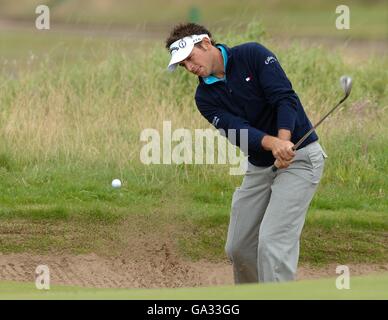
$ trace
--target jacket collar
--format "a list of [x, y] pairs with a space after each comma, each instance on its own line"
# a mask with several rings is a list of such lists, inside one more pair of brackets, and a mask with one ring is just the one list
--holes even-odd
[[226, 67], [225, 74], [227, 75], [232, 63], [232, 49], [227, 46], [224, 44], [216, 44], [219, 45], [223, 46], [227, 54], [228, 58], [228, 62]]
[[[216, 46], [221, 45], [225, 50], [227, 54], [228, 60], [228, 61], [225, 72], [225, 76], [227, 77], [227, 75], [230, 69], [232, 62], [232, 52], [231, 48], [230, 48], [224, 44], [218, 43], [217, 42]], [[199, 79], [199, 83], [204, 84], [203, 78], [199, 76], [198, 79]]]

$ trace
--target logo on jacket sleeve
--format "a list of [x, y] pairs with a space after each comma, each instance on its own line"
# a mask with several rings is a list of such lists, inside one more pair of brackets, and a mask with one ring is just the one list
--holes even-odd
[[217, 126], [220, 119], [219, 117], [215, 116], [214, 117], [212, 123], [212, 125], [216, 127]]
[[271, 63], [276, 62], [277, 60], [276, 58], [272, 56], [268, 56], [265, 61], [266, 66], [267, 65]]

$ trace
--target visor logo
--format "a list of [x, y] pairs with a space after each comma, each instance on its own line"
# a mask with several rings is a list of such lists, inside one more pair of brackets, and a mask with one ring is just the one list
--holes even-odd
[[178, 45], [180, 49], [181, 48], [185, 48], [186, 46], [186, 41], [185, 40], [181, 40]]
[[173, 51], [177, 51], [180, 49], [177, 47], [172, 47], [170, 50], [170, 54], [173, 54], [175, 52]]

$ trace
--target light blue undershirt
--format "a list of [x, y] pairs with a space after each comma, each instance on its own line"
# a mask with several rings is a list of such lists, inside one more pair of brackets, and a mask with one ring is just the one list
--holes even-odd
[[[225, 74], [223, 78], [218, 78], [212, 75], [207, 76], [209, 77], [202, 77], [204, 83], [208, 84], [212, 84], [219, 81], [226, 81], [226, 77]], [[227, 59], [228, 61], [227, 53], [224, 47], [220, 45], [217, 45], [217, 49], [218, 47], [221, 51], [223, 59], [224, 65], [224, 71], [226, 71]]]

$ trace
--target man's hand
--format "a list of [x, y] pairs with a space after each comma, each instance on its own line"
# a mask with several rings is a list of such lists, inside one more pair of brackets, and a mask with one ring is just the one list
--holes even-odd
[[276, 159], [274, 165], [279, 169], [287, 168], [291, 163], [292, 161], [293, 160], [289, 161], [283, 161]]
[[290, 164], [296, 153], [292, 148], [295, 145], [290, 141], [284, 140], [271, 136], [267, 135], [263, 137], [262, 142], [263, 148], [266, 150], [271, 150], [273, 155], [276, 159], [275, 166], [280, 169], [283, 168], [287, 168]]

